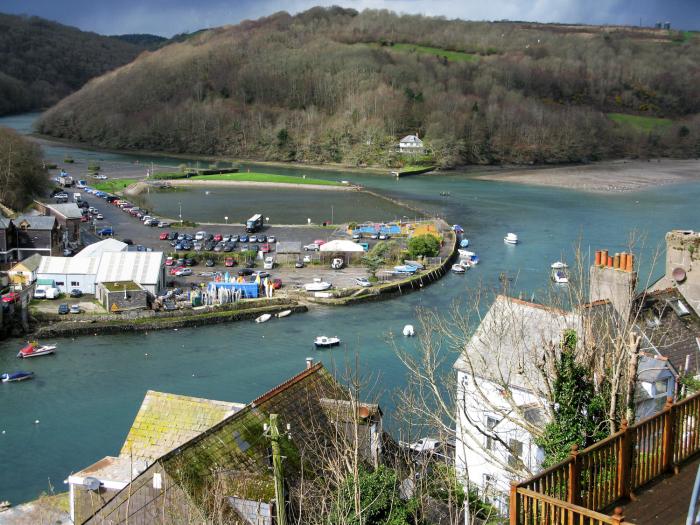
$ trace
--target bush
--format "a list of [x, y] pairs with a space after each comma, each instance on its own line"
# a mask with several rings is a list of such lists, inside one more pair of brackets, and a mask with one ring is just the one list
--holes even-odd
[[408, 243], [409, 257], [413, 258], [422, 257], [434, 257], [438, 255], [440, 250], [440, 241], [434, 236], [430, 234], [425, 234], [410, 238]]
[[70, 156], [65, 156], [63, 160], [65, 164], [66, 163], [74, 163], [74, 159]]
[[99, 171], [101, 168], [100, 164], [94, 161], [92, 161], [88, 163], [88, 170], [91, 171]]

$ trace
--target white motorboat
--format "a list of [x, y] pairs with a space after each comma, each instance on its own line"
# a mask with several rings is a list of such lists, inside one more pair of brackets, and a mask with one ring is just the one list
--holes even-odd
[[518, 244], [519, 240], [517, 234], [510, 232], [504, 237], [504, 242], [508, 244], [514, 244], [512, 245]]
[[319, 336], [314, 339], [314, 345], [318, 348], [328, 348], [340, 345], [341, 341], [338, 337]]
[[460, 264], [453, 264], [451, 270], [452, 272], [458, 274], [464, 274], [466, 270], [465, 271], [465, 267]]
[[552, 263], [550, 267], [553, 269], [558, 270], [568, 268], [568, 266], [566, 263], [559, 261], [555, 261], [557, 262]]
[[323, 291], [327, 290], [331, 288], [332, 284], [321, 280], [320, 278], [314, 278], [314, 282], [305, 284], [304, 287], [306, 291]]
[[263, 323], [268, 321], [272, 316], [273, 315], [269, 314], [265, 313], [267, 314], [263, 314], [257, 318], [255, 320], [256, 323]]
[[560, 270], [556, 270], [558, 271], [553, 272], [552, 277], [553, 281], [558, 284], [568, 284], [569, 281], [568, 278], [564, 272]]
[[277, 317], [280, 318], [282, 318], [288, 316], [292, 313], [292, 310], [285, 310], [278, 313], [277, 312]]
[[408, 324], [404, 326], [403, 331], [403, 335], [409, 337], [411, 337], [415, 335], [415, 331], [413, 325], [409, 324]]

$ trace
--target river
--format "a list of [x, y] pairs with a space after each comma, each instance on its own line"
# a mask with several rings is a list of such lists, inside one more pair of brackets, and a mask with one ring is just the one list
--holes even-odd
[[[637, 251], [642, 262], [640, 275], [648, 275], [650, 253], [663, 245], [664, 233], [673, 228], [699, 229], [697, 207], [700, 197], [700, 184], [683, 184], [630, 193], [591, 194], [559, 189], [474, 180], [475, 171], [394, 179], [386, 176], [316, 170], [304, 172], [313, 177], [350, 180], [464, 226], [472, 245], [481, 258], [481, 264], [463, 276], [451, 275], [417, 293], [388, 301], [335, 309], [320, 309], [261, 325], [242, 323], [141, 334], [128, 334], [57, 340], [61, 351], [55, 356], [21, 364], [14, 358], [21, 341], [0, 342], [0, 370], [14, 370], [25, 367], [36, 372], [36, 380], [17, 384], [0, 384], [0, 500], [8, 499], [16, 504], [34, 497], [52, 485], [56, 491], [64, 491], [63, 479], [106, 455], [117, 455], [147, 389], [225, 400], [246, 402], [301, 370], [308, 355], [340, 370], [357, 359], [361, 373], [374, 379], [374, 389], [387, 413], [393, 405], [393, 392], [406, 386], [406, 376], [390, 342], [390, 332], [399, 333], [405, 323], [415, 323], [419, 306], [446, 313], [456, 301], [470, 302], [470, 292], [481, 286], [496, 290], [501, 271], [513, 277], [512, 292], [537, 299], [549, 285], [549, 263], [563, 257], [571, 262], [573, 247], [579, 240], [584, 252], [605, 248], [613, 252], [626, 250], [629, 233], [635, 230], [645, 241]], [[44, 146], [49, 157], [69, 153], [76, 159], [147, 160], [151, 158], [91, 151], [63, 146]], [[338, 335], [346, 343], [342, 349], [324, 353], [310, 348], [313, 337], [321, 334]], [[27, 133], [36, 114], [0, 118], [0, 123]], [[504, 245], [502, 238], [507, 231], [516, 231], [523, 242], [517, 246]], [[300, 174], [304, 169], [251, 166], [260, 171]], [[418, 340], [395, 339], [397, 345], [413, 352]], [[164, 157], [156, 162], [178, 165], [183, 160]], [[302, 207], [310, 205], [300, 197], [288, 205]], [[227, 212], [223, 207], [210, 212], [222, 217]], [[660, 265], [652, 270], [655, 277], [663, 271]], [[336, 194], [327, 192], [327, 199], [334, 199]], [[449, 197], [440, 196], [441, 191], [449, 191]]]

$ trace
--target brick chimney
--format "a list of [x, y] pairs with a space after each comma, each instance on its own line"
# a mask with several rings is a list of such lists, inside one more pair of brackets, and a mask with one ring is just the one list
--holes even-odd
[[637, 282], [637, 273], [634, 269], [634, 255], [629, 253], [621, 253], [609, 254], [607, 250], [597, 250], [595, 254], [595, 263], [590, 269], [590, 276], [589, 301], [609, 300], [617, 312], [625, 319], [629, 316]]
[[695, 232], [691, 230], [674, 230], [666, 234], [665, 286], [676, 286], [685, 299], [696, 312], [700, 312], [700, 232]]

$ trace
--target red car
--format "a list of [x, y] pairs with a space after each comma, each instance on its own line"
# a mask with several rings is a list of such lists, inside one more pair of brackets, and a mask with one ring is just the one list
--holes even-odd
[[167, 232], [163, 232], [159, 235], [159, 239], [162, 240], [168, 240], [169, 238], [169, 233]]
[[165, 262], [165, 266], [173, 266], [174, 262], [174, 261], [173, 257], [167, 257], [166, 261]]
[[170, 270], [170, 275], [175, 275], [181, 270], [185, 269], [187, 267], [183, 266], [175, 266], [177, 267], [172, 267]]
[[20, 294], [16, 292], [9, 292], [9, 293], [3, 296], [2, 297], [2, 302], [5, 303], [14, 303], [19, 301], [20, 299]]
[[267, 243], [263, 243], [260, 247], [260, 251], [263, 253], [269, 253], [270, 251], [270, 245]]
[[223, 237], [222, 234], [218, 233], [214, 235], [213, 239], [215, 242], [219, 242], [222, 241]]
[[279, 278], [275, 278], [272, 280], [273, 288], [274, 289], [280, 289], [282, 286], [282, 280]]
[[235, 262], [233, 258], [232, 257], [228, 257], [225, 259], [225, 263], [224, 263], [226, 267], [233, 267], [235, 264]]

